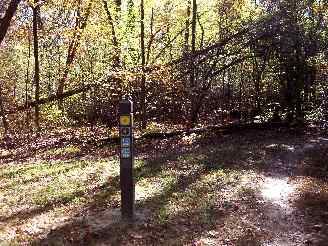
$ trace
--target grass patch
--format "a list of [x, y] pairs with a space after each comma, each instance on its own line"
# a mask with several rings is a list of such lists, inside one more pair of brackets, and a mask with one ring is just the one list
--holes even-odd
[[28, 163], [26, 166], [20, 165], [1, 166], [0, 170], [4, 185], [2, 185], [1, 193], [0, 206], [1, 218], [9, 223], [18, 221], [22, 218], [30, 218], [29, 213], [35, 209], [47, 211], [60, 206], [71, 204], [81, 205], [88, 202], [92, 201], [94, 195], [91, 191], [106, 183], [109, 176], [117, 176], [119, 167], [117, 160], [111, 160], [90, 161], [82, 160], [58, 161], [53, 161], [49, 163], [43, 162]]
[[63, 155], [71, 154], [69, 155], [75, 154], [79, 154], [77, 153], [81, 152], [81, 148], [78, 146], [73, 145], [69, 145], [61, 148], [55, 148], [48, 150], [47, 150], [45, 154], [56, 156]]

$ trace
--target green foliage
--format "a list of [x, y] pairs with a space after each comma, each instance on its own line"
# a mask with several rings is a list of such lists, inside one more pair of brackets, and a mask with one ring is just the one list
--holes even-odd
[[67, 125], [70, 123], [70, 119], [67, 117], [67, 113], [66, 112], [59, 109], [57, 105], [45, 105], [47, 106], [43, 107], [43, 114], [42, 116], [44, 121], [51, 125], [56, 126]]

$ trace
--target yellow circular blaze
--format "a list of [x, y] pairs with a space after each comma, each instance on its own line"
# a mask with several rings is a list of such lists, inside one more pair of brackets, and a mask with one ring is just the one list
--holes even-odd
[[125, 126], [131, 125], [130, 124], [130, 116], [120, 116], [120, 125]]

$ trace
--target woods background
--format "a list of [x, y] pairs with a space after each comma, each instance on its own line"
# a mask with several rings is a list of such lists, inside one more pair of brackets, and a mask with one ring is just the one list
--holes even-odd
[[267, 0], [258, 1], [252, 0], [185, 0], [181, 1], [155, 0], [75, 0], [39, 1], [2, 0], [0, 4], [0, 94], [1, 136], [6, 139], [18, 134], [33, 133], [59, 126], [104, 124], [110, 127], [117, 127], [117, 105], [123, 95], [130, 94], [136, 106], [136, 125], [142, 129], [170, 125], [180, 125], [191, 127], [198, 125], [218, 125], [233, 121], [247, 122], [284, 121], [292, 125], [300, 125], [310, 122], [325, 124], [327, 117], [328, 98], [327, 73], [327, 2], [320, 0], [279, 0], [275, 1]]

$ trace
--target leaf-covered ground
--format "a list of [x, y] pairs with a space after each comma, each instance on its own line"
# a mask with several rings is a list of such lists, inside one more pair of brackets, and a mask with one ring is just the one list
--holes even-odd
[[136, 189], [136, 208], [137, 220], [131, 224], [120, 220], [119, 162], [117, 155], [117, 146], [98, 147], [89, 143], [90, 135], [94, 138], [108, 133], [103, 129], [69, 129], [50, 135], [16, 144], [15, 149], [0, 149], [0, 243], [14, 245], [193, 245], [327, 245], [328, 239], [328, 138], [324, 134], [312, 129], [297, 131], [278, 129], [266, 131], [247, 131], [230, 134], [218, 133], [196, 134], [162, 140], [137, 141], [135, 169]]

